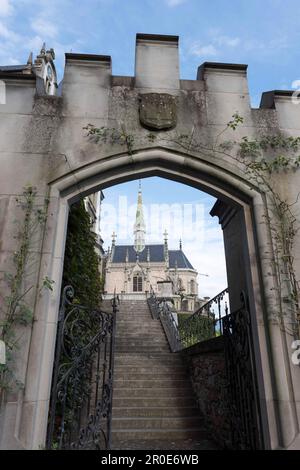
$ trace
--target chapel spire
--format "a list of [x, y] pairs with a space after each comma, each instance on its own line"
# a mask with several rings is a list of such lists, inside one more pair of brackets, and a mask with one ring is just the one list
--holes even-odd
[[134, 246], [135, 250], [137, 253], [142, 252], [145, 247], [145, 237], [146, 229], [144, 219], [143, 208], [142, 195], [141, 184], [141, 180], [139, 180], [139, 186], [137, 206], [136, 216], [136, 220], [134, 226], [134, 235], [135, 239]]

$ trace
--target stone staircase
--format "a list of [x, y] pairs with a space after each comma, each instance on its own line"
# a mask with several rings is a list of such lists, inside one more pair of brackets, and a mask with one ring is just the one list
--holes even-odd
[[119, 449], [196, 449], [213, 449], [214, 445], [209, 441], [195, 402], [190, 382], [180, 356], [175, 353], [171, 353], [163, 330], [160, 321], [152, 318], [146, 301], [122, 301], [120, 307], [117, 318], [112, 422], [112, 449]]

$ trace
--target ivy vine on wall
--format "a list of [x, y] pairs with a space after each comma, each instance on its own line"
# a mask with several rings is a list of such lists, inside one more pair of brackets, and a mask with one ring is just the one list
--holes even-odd
[[22, 388], [23, 384], [18, 379], [15, 374], [14, 361], [15, 354], [18, 350], [22, 335], [22, 327], [30, 326], [34, 320], [32, 304], [29, 299], [29, 295], [34, 291], [34, 295], [42, 293], [43, 289], [53, 290], [53, 281], [46, 277], [42, 280], [41, 285], [30, 284], [29, 277], [35, 272], [35, 256], [34, 251], [39, 240], [37, 240], [37, 232], [42, 234], [46, 221], [49, 201], [46, 197], [40, 204], [38, 201], [36, 188], [30, 185], [25, 187], [22, 194], [16, 198], [16, 202], [21, 211], [20, 220], [15, 221], [16, 224], [15, 237], [19, 245], [13, 255], [12, 264], [13, 268], [11, 272], [5, 272], [2, 281], [5, 285], [5, 293], [3, 297], [3, 306], [1, 307], [0, 324], [0, 338], [2, 349], [2, 359], [0, 365], [0, 405], [4, 397], [4, 393], [15, 388]]
[[75, 301], [91, 309], [100, 307], [101, 293], [103, 291], [103, 280], [100, 275], [99, 266], [99, 257], [95, 251], [96, 239], [96, 235], [92, 230], [92, 224], [88, 213], [85, 208], [83, 199], [71, 206], [69, 215], [63, 274], [63, 286], [70, 285], [74, 288], [76, 297]]

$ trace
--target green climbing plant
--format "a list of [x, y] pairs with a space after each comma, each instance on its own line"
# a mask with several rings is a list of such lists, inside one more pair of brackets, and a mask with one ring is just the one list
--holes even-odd
[[72, 285], [74, 289], [76, 297], [75, 301], [89, 308], [96, 308], [100, 306], [101, 294], [103, 291], [103, 280], [100, 275], [99, 266], [99, 257], [95, 251], [96, 237], [92, 230], [92, 225], [89, 214], [85, 209], [83, 199], [77, 203], [73, 204], [70, 210], [68, 225], [65, 254], [63, 274], [63, 286]]
[[135, 141], [135, 136], [126, 132], [125, 125], [122, 125], [120, 129], [114, 128], [109, 128], [103, 126], [99, 128], [95, 127], [93, 124], [89, 124], [82, 128], [87, 131], [87, 136], [90, 136], [94, 138], [96, 143], [102, 142], [103, 143], [109, 143], [112, 145], [125, 145], [128, 153], [130, 156], [133, 152]]
[[34, 268], [34, 263], [33, 244], [36, 243], [36, 234], [39, 229], [43, 230], [47, 217], [47, 212], [49, 201], [46, 197], [40, 205], [37, 201], [37, 189], [30, 185], [25, 187], [21, 196], [16, 198], [16, 202], [18, 206], [23, 214], [16, 223], [15, 237], [18, 246], [13, 255], [12, 263], [13, 267], [12, 272], [5, 272], [2, 281], [4, 284], [5, 293], [3, 296], [3, 306], [1, 307], [0, 334], [0, 339], [5, 348], [5, 360], [0, 365], [0, 403], [1, 403], [5, 392], [15, 388], [19, 388], [24, 385], [16, 378], [14, 370], [14, 356], [19, 347], [22, 334], [20, 327], [26, 327], [32, 324], [33, 320], [33, 309], [28, 298], [34, 289], [36, 293], [41, 294], [43, 289], [53, 290], [53, 281], [47, 277], [44, 278], [40, 286], [28, 283], [28, 278], [32, 275]]

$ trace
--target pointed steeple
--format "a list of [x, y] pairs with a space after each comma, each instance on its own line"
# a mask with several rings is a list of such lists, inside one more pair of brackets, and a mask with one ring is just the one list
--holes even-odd
[[42, 55], [46, 53], [46, 44], [44, 41], [40, 52], [41, 56]]
[[169, 264], [169, 258], [168, 241], [168, 234], [167, 230], [165, 230], [164, 235], [164, 256], [167, 267]]
[[144, 220], [143, 205], [142, 198], [141, 181], [139, 181], [139, 186], [137, 206], [136, 216], [136, 220], [134, 226], [134, 235], [135, 239], [134, 246], [135, 251], [138, 253], [142, 252], [145, 247], [145, 237], [146, 229]]
[[112, 248], [114, 248], [116, 243], [116, 238], [117, 236], [115, 232], [113, 232], [112, 235]]
[[33, 54], [34, 53], [30, 52], [27, 62], [27, 65], [32, 66], [33, 64]]

